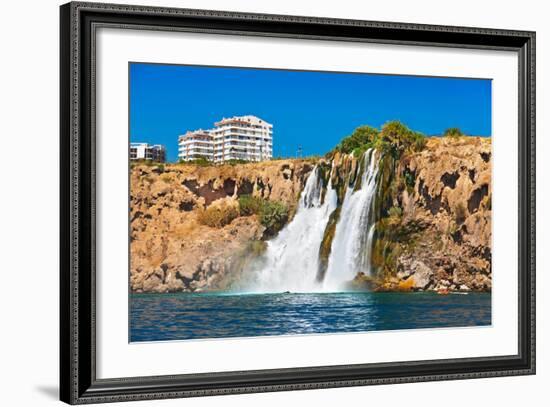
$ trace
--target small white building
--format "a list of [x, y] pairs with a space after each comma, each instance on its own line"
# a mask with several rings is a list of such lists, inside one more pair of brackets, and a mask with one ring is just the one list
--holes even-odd
[[130, 160], [150, 160], [156, 162], [165, 162], [166, 158], [166, 151], [164, 146], [159, 144], [155, 145], [151, 145], [147, 143], [130, 143]]
[[213, 136], [211, 135], [209, 130], [204, 130], [200, 129], [193, 131], [188, 131], [186, 134], [179, 136], [178, 143], [178, 155], [180, 160], [187, 161], [195, 160], [200, 158], [204, 158], [213, 162], [214, 156], [214, 149]]
[[262, 161], [271, 159], [273, 155], [273, 125], [253, 115], [246, 115], [237, 117], [225, 118], [215, 123], [215, 127], [210, 130], [198, 130], [189, 132], [179, 137], [179, 158], [186, 161], [192, 160], [201, 157], [206, 158], [217, 163], [223, 163], [229, 160]]

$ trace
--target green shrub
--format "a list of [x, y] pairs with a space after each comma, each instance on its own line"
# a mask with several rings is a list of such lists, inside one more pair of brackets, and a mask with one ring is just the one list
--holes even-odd
[[239, 197], [239, 213], [241, 216], [258, 215], [260, 223], [266, 228], [266, 236], [270, 236], [275, 234], [282, 229], [289, 219], [289, 208], [284, 203], [277, 201], [269, 201], [265, 199], [248, 195], [243, 195]]
[[348, 154], [359, 148], [362, 148], [366, 150], [365, 145], [372, 143], [378, 136], [378, 129], [368, 126], [361, 126], [356, 128], [353, 133], [349, 136], [344, 138], [337, 147], [337, 150], [343, 153]]
[[247, 216], [259, 213], [263, 204], [263, 199], [249, 195], [243, 195], [238, 198], [239, 206], [239, 211], [241, 216]]
[[463, 136], [464, 135], [460, 129], [455, 127], [451, 128], [446, 129], [443, 135], [445, 137], [449, 137], [455, 139], [456, 139]]
[[412, 130], [399, 121], [389, 121], [381, 129], [377, 147], [382, 151], [387, 152], [385, 151], [391, 152], [394, 157], [398, 158], [402, 152], [421, 151], [424, 147], [426, 142], [424, 134]]
[[359, 158], [369, 149], [373, 147], [373, 143], [369, 143], [371, 142], [368, 143], [363, 145], [355, 148], [354, 150], [353, 148], [352, 154], [355, 156], [353, 157]]
[[260, 222], [266, 229], [265, 233], [268, 235], [273, 235], [283, 228], [288, 220], [288, 216], [289, 214], [287, 206], [280, 202], [276, 201], [264, 201], [259, 214]]
[[412, 130], [399, 121], [390, 121], [383, 125], [380, 131], [375, 128], [368, 126], [361, 126], [355, 129], [353, 133], [349, 136], [345, 137], [335, 149], [325, 156], [330, 159], [336, 150], [337, 151], [346, 154], [352, 153], [357, 157], [361, 156], [364, 152], [371, 148], [375, 148], [382, 153], [389, 153], [395, 158], [399, 158], [402, 153], [407, 152], [421, 151], [425, 147], [426, 139], [423, 134]]
[[401, 208], [397, 206], [393, 206], [388, 210], [388, 214], [391, 218], [392, 217], [398, 218], [402, 216], [402, 208]]
[[239, 212], [237, 210], [235, 206], [228, 204], [222, 205], [212, 205], [200, 211], [197, 218], [200, 223], [211, 227], [220, 228], [230, 223], [239, 216]]

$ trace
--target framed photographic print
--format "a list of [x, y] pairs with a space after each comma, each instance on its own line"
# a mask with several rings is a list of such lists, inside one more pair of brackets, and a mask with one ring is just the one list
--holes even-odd
[[535, 36], [534, 32], [87, 3], [61, 5], [61, 400], [73, 404], [531, 374], [535, 374]]

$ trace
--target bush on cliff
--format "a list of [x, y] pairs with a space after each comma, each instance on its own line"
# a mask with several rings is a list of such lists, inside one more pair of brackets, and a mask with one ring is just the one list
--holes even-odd
[[280, 202], [276, 201], [265, 201], [262, 207], [259, 215], [260, 217], [260, 223], [267, 229], [264, 233], [268, 236], [272, 236], [282, 229], [287, 222], [289, 214], [287, 206]]
[[424, 147], [426, 143], [425, 136], [421, 133], [412, 130], [399, 121], [390, 121], [383, 126], [376, 141], [375, 141], [374, 146], [383, 152], [391, 152], [394, 157], [397, 158], [404, 152], [408, 152], [421, 151]]
[[249, 216], [255, 214], [259, 214], [264, 201], [260, 198], [249, 195], [243, 195], [238, 198], [239, 206], [239, 211], [241, 216]]
[[211, 205], [205, 209], [201, 210], [197, 215], [197, 219], [201, 224], [206, 225], [211, 227], [220, 228], [228, 224], [240, 215], [236, 207], [230, 204], [220, 204], [218, 205]]
[[378, 136], [378, 129], [368, 126], [361, 126], [356, 128], [350, 136], [344, 138], [336, 148], [336, 150], [340, 152], [345, 154], [349, 154], [359, 149], [366, 150], [367, 145], [371, 145], [375, 141]]
[[289, 209], [284, 203], [277, 201], [269, 201], [265, 199], [248, 195], [243, 195], [239, 197], [239, 212], [241, 216], [258, 215], [260, 223], [266, 228], [265, 232], [266, 236], [271, 236], [277, 233], [288, 222], [289, 216]]
[[446, 129], [443, 135], [445, 137], [449, 137], [455, 139], [462, 137], [464, 135], [460, 129], [455, 127], [451, 128]]

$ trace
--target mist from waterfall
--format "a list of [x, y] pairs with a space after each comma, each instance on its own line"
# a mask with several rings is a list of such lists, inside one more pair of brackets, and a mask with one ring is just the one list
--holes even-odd
[[[374, 231], [374, 219], [372, 207], [376, 190], [376, 181], [378, 170], [378, 155], [374, 149], [369, 149], [360, 161], [364, 165], [360, 179], [350, 185], [349, 178], [345, 180], [347, 186], [333, 240], [327, 268], [323, 281], [319, 281], [316, 277], [319, 269], [319, 253], [325, 230], [331, 214], [337, 207], [337, 194], [332, 185], [332, 171], [323, 201], [323, 187], [320, 168], [316, 166], [309, 176], [304, 187], [297, 211], [292, 221], [285, 226], [273, 240], [267, 242], [267, 250], [258, 265], [258, 269], [252, 291], [259, 292], [299, 292], [342, 291], [358, 272], [370, 273], [370, 256]], [[360, 187], [354, 188], [357, 182], [361, 182]]]

